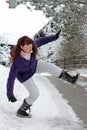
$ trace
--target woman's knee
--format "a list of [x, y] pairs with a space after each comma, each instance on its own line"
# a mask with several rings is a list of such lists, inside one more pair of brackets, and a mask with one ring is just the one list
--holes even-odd
[[36, 100], [39, 96], [40, 95], [39, 90], [38, 90], [34, 96], [34, 97]]
[[36, 100], [39, 96], [40, 94], [38, 88], [37, 91], [36, 91], [31, 94], [30, 93], [30, 98], [33, 98], [31, 99]]

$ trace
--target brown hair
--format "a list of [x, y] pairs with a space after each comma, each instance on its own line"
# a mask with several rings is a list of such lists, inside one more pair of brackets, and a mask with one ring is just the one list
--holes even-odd
[[21, 45], [30, 44], [34, 45], [33, 46], [32, 51], [33, 49], [33, 53], [31, 53], [33, 57], [36, 57], [37, 51], [37, 45], [33, 42], [32, 38], [31, 40], [28, 36], [24, 36], [20, 38], [19, 38], [17, 42], [17, 45], [15, 46], [14, 47], [11, 54], [11, 62], [14, 62], [16, 58], [18, 58], [20, 55], [20, 53], [22, 49], [21, 50]]

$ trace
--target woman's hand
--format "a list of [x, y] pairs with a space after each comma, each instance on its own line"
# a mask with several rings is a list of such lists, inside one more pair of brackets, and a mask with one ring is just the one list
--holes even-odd
[[56, 38], [60, 38], [59, 37], [61, 30], [61, 28], [56, 34]]
[[8, 97], [8, 100], [12, 102], [16, 102], [18, 100], [14, 97], [16, 96], [11, 96], [13, 97]]

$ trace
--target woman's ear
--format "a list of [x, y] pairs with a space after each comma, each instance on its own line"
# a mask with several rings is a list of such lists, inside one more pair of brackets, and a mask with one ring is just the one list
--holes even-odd
[[20, 48], [23, 49], [23, 47], [24, 46], [20, 45]]

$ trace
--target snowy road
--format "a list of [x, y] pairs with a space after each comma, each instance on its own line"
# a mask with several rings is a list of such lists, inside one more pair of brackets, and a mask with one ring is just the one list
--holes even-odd
[[77, 86], [75, 83], [75, 85], [71, 85], [63, 82], [53, 77], [51, 77], [49, 78], [51, 82], [58, 90], [62, 95], [63, 93], [63, 97], [69, 101], [68, 104], [72, 106], [73, 109], [77, 115], [82, 121], [83, 119], [84, 125], [87, 129], [87, 90], [86, 92], [87, 86], [87, 78], [81, 80], [77, 82]]

